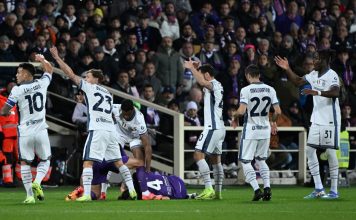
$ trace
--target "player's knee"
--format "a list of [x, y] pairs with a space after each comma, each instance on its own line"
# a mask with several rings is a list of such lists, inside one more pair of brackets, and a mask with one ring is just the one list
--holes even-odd
[[32, 161], [28, 161], [22, 160], [20, 162], [21, 165], [30, 165]]
[[306, 149], [306, 154], [309, 158], [315, 154], [316, 153], [316, 149], [309, 146], [307, 146]]
[[194, 157], [193, 155], [195, 161], [198, 162], [200, 160], [205, 159], [204, 153], [203, 152], [195, 151], [194, 153]]

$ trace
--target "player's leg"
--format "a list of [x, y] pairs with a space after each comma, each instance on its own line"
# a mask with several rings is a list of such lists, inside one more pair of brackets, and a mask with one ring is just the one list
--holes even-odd
[[50, 144], [47, 131], [46, 129], [37, 133], [35, 139], [35, 151], [40, 160], [40, 162], [37, 167], [37, 170], [35, 179], [33, 182], [32, 187], [36, 198], [40, 200], [44, 200], [44, 194], [42, 189], [41, 186], [42, 181], [45, 177], [48, 172], [50, 164], [51, 152]]
[[110, 140], [108, 143], [107, 148], [105, 154], [105, 159], [109, 162], [114, 162], [115, 166], [118, 168], [121, 175], [123, 179], [129, 190], [130, 196], [133, 200], [137, 200], [137, 194], [134, 187], [131, 174], [127, 166], [123, 163], [122, 159], [120, 146], [118, 145], [119, 141], [117, 136], [115, 132], [111, 132], [110, 136]]
[[267, 158], [268, 154], [268, 151], [270, 143], [270, 139], [263, 139], [258, 141], [258, 143], [255, 156], [255, 160], [259, 168], [259, 171], [264, 183], [264, 192], [263, 199], [264, 201], [268, 201], [270, 200], [272, 195], [271, 191], [270, 182], [270, 173], [269, 168], [266, 162], [265, 162]]
[[207, 149], [213, 135], [214, 130], [204, 130], [201, 134], [199, 138], [195, 147], [194, 158], [195, 161], [198, 167], [200, 174], [203, 179], [205, 187], [204, 191], [197, 196], [196, 199], [209, 199], [214, 198], [215, 194], [215, 192], [212, 186], [210, 174], [210, 169], [208, 164], [205, 159], [205, 153]]
[[215, 185], [214, 184], [215, 192], [215, 199], [222, 199], [222, 187], [224, 176], [223, 165], [222, 167], [221, 160], [221, 155], [212, 155], [210, 158], [213, 168], [213, 173]]
[[331, 183], [331, 187], [330, 191], [325, 198], [324, 196], [323, 198], [332, 199], [336, 199], [339, 197], [338, 192], [338, 183], [339, 167], [338, 160], [335, 149], [327, 149], [326, 151], [328, 158], [329, 168]]
[[221, 163], [222, 145], [225, 138], [226, 131], [221, 129], [222, 130], [215, 130], [211, 141], [209, 144], [207, 151], [210, 155], [210, 160], [212, 164], [213, 169], [213, 173], [215, 184], [215, 199], [222, 199], [222, 193], [221, 195], [222, 189], [222, 185], [224, 177], [224, 173], [222, 164]]
[[82, 181], [84, 190], [83, 194], [84, 195], [76, 200], [77, 201], [83, 202], [86, 201], [91, 201], [91, 186], [93, 178], [93, 161], [97, 161], [101, 162], [104, 157], [105, 152], [106, 148], [107, 139], [106, 138], [106, 131], [94, 130], [96, 131], [89, 131], [89, 134], [86, 141], [83, 153], [83, 161]]
[[256, 177], [256, 174], [254, 169], [252, 166], [251, 161], [253, 160], [257, 145], [257, 140], [243, 139], [241, 139], [240, 148], [239, 159], [241, 162], [245, 177], [245, 181], [250, 184], [254, 191], [254, 196], [252, 200], [256, 201], [260, 200], [263, 196], [262, 192], [259, 187]]
[[312, 124], [309, 131], [308, 139], [306, 149], [307, 162], [309, 169], [314, 181], [315, 186], [315, 190], [310, 194], [304, 197], [305, 199], [309, 199], [320, 198], [320, 197], [325, 195], [323, 185], [321, 180], [319, 167], [319, 163], [316, 152], [316, 148], [314, 147], [319, 147], [320, 145], [320, 126]]
[[24, 203], [35, 203], [34, 195], [32, 189], [32, 177], [30, 164], [34, 158], [34, 137], [32, 136], [22, 136], [18, 138], [19, 144], [19, 157], [21, 165], [21, 176], [22, 180], [27, 196], [25, 200], [24, 199]]

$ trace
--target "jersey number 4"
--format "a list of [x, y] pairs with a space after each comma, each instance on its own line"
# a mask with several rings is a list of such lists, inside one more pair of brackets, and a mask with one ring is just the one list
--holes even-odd
[[31, 115], [32, 113], [33, 115], [34, 111], [39, 112], [43, 110], [44, 106], [43, 99], [43, 95], [41, 93], [37, 92], [36, 93], [31, 96], [32, 95], [26, 95], [25, 98], [26, 99], [28, 100], [29, 106], [29, 111]]
[[159, 191], [161, 188], [161, 184], [162, 186], [163, 182], [157, 179], [154, 181], [148, 181], [147, 184], [148, 187], [153, 189], [157, 191]]
[[[267, 96], [265, 96], [260, 100], [258, 97], [254, 97], [250, 99], [251, 102], [255, 102], [255, 104], [251, 110], [250, 112], [250, 116], [253, 117], [263, 116], [267, 116], [268, 114], [267, 110], [271, 103], [271, 98]], [[261, 112], [256, 112], [256, 111], [261, 103], [261, 100], [262, 100], [263, 103], [265, 103], [265, 105]]]
[[95, 104], [93, 107], [93, 110], [96, 111], [104, 112], [108, 114], [111, 114], [112, 110], [112, 104], [111, 106], [112, 100], [113, 99], [109, 96], [105, 96], [106, 101], [109, 105], [109, 108], [104, 109], [101, 107], [100, 106], [104, 101], [104, 96], [102, 94], [98, 93], [94, 93], [95, 98], [96, 97], [99, 97], [99, 99]]

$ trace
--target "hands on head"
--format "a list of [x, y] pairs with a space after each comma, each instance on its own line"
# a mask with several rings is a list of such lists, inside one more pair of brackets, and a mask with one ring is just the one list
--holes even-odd
[[200, 67], [200, 62], [196, 61], [193, 61], [190, 57], [188, 61], [184, 61], [184, 67], [190, 69], [194, 69], [192, 68], [197, 69], [198, 69], [199, 65]]
[[35, 61], [42, 62], [40, 63], [45, 62], [45, 59], [43, 55], [41, 54], [36, 54], [35, 57]]

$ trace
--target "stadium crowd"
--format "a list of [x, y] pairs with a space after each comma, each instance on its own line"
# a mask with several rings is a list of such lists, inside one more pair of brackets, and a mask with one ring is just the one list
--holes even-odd
[[[356, 126], [356, 35], [356, 0], [350, 0], [214, 0], [110, 0], [85, 0], [81, 1], [59, 0], [0, 0], [0, 62], [33, 62], [37, 53], [43, 54], [46, 59], [55, 63], [49, 51], [50, 46], [57, 46], [60, 57], [81, 77], [88, 70], [94, 68], [103, 70], [105, 77], [104, 84], [118, 90], [183, 113], [185, 117], [185, 125], [202, 126], [202, 91], [197, 85], [190, 70], [183, 67], [183, 62], [190, 59], [211, 64], [218, 72], [216, 78], [224, 86], [224, 120], [227, 126], [232, 122], [232, 112], [237, 111], [241, 89], [247, 84], [243, 69], [250, 64], [256, 64], [260, 69], [263, 82], [275, 88], [283, 113], [278, 126], [309, 126], [309, 120], [312, 109], [312, 97], [301, 95], [300, 90], [291, 83], [282, 69], [276, 66], [273, 60], [274, 56], [286, 57], [289, 63], [300, 77], [313, 70], [314, 51], [330, 49], [335, 51], [331, 67], [340, 77], [342, 84], [340, 99], [342, 110], [342, 119], [346, 126]], [[154, 109], [142, 107], [147, 125], [169, 135], [173, 133], [171, 123]], [[76, 88], [70, 81], [55, 75], [49, 89], [66, 97], [75, 97], [77, 93]], [[1, 67], [0, 84], [6, 94], [6, 86], [15, 80], [15, 68]], [[294, 139], [284, 135], [272, 141], [271, 148], [295, 148]], [[272, 169], [288, 166], [292, 169], [296, 165], [288, 154], [284, 154], [284, 163], [271, 157], [269, 162]], [[233, 166], [238, 158], [227, 154], [223, 160], [228, 165]], [[197, 134], [193, 133], [187, 135], [186, 143], [191, 145], [197, 141]], [[227, 135], [225, 141], [227, 146], [236, 145], [236, 138]], [[353, 136], [350, 147], [355, 148], [356, 141]]]

